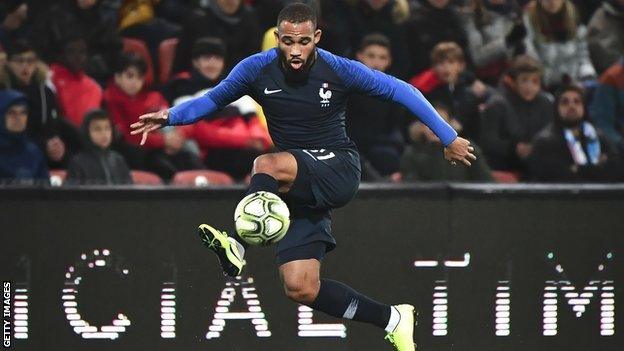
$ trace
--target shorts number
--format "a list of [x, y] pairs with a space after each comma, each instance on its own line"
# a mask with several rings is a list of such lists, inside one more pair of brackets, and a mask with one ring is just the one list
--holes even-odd
[[325, 150], [326, 149], [314, 149], [312, 150], [303, 150], [303, 151], [314, 159], [317, 160], [326, 160], [335, 157], [335, 155], [333, 152]]

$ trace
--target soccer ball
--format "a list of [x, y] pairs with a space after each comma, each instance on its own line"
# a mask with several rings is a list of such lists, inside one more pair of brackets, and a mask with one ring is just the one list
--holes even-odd
[[289, 217], [290, 213], [288, 208], [284, 201], [275, 194], [263, 191], [259, 191], [248, 195], [241, 200], [237, 206], [234, 215], [235, 225], [238, 235], [247, 243], [253, 245], [269, 245], [277, 242], [283, 238], [289, 227], [290, 221]]

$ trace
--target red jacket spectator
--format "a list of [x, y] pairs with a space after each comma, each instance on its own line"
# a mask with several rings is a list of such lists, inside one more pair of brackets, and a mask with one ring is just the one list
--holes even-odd
[[63, 65], [57, 64], [51, 64], [52, 76], [52, 82], [56, 90], [59, 104], [62, 113], [75, 127], [80, 128], [84, 115], [89, 111], [100, 107], [102, 100], [102, 90], [96, 82], [82, 71], [77, 73], [73, 72]]
[[251, 147], [261, 149], [268, 149], [272, 144], [265, 127], [261, 123], [257, 117], [253, 117], [248, 123], [242, 116], [231, 116], [229, 117], [205, 120], [195, 124], [192, 129], [185, 129], [183, 133], [189, 138], [196, 140], [200, 147], [204, 157], [209, 154], [211, 149], [243, 149]]
[[[141, 135], [130, 135], [130, 124], [136, 122], [139, 116], [143, 114], [156, 111], [167, 108], [168, 104], [165, 99], [159, 92], [153, 91], [142, 91], [133, 96], [129, 95], [120, 89], [117, 84], [111, 82], [104, 92], [104, 100], [107, 108], [111, 115], [112, 120], [116, 127], [122, 134], [127, 142], [138, 146], [141, 140]], [[150, 148], [160, 148], [164, 147], [164, 139], [162, 135], [156, 133], [150, 135], [144, 146]]]

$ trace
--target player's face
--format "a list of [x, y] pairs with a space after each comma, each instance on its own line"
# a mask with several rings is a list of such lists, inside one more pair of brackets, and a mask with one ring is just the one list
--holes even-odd
[[110, 121], [102, 119], [98, 119], [91, 122], [89, 126], [89, 136], [93, 144], [102, 149], [105, 149], [109, 147], [112, 141], [112, 127]]
[[557, 107], [559, 115], [563, 124], [567, 126], [574, 126], [579, 124], [582, 120], [584, 113], [584, 107], [582, 98], [577, 91], [565, 91], [559, 99], [559, 102]]
[[284, 61], [290, 70], [297, 72], [301, 71], [309, 61], [314, 52], [316, 45], [319, 41], [321, 36], [321, 30], [315, 28], [311, 21], [300, 23], [293, 23], [286, 21], [282, 21], [275, 33], [276, 38], [278, 42], [278, 46], [283, 56]]
[[28, 51], [17, 55], [13, 55], [9, 61], [8, 66], [10, 70], [21, 83], [25, 84], [29, 84], [33, 75], [36, 70], [37, 57], [35, 53], [31, 51]]
[[138, 94], [141, 90], [143, 86], [144, 82], [144, 76], [134, 67], [130, 67], [120, 73], [115, 74], [115, 81], [118, 86], [127, 94], [132, 96]]
[[455, 84], [457, 81], [461, 72], [462, 72], [465, 67], [464, 63], [458, 60], [453, 60], [447, 59], [434, 65], [434, 69], [439, 78], [446, 83]]
[[389, 51], [386, 47], [379, 45], [369, 45], [361, 51], [357, 53], [357, 59], [365, 65], [370, 68], [372, 68], [383, 72], [387, 70], [391, 63], [391, 56]]
[[208, 79], [213, 81], [219, 78], [224, 68], [224, 58], [220, 56], [214, 55], [203, 55], [193, 60], [193, 67], [204, 77]]
[[515, 80], [515, 85], [516, 91], [521, 98], [526, 101], [531, 101], [537, 96], [541, 89], [541, 78], [539, 74], [535, 73], [520, 73]]
[[6, 111], [5, 116], [5, 126], [7, 131], [11, 133], [19, 133], [24, 132], [27, 126], [28, 114], [27, 107], [23, 105], [13, 105]]

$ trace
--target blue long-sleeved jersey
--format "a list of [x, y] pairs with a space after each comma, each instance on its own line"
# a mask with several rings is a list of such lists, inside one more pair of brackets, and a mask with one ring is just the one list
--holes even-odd
[[444, 146], [448, 145], [457, 137], [457, 133], [441, 118], [419, 91], [407, 83], [384, 73], [369, 68], [359, 62], [343, 58], [317, 47], [316, 62], [311, 66], [307, 79], [303, 84], [288, 85], [286, 75], [281, 67], [278, 48], [250, 56], [238, 63], [227, 77], [213, 89], [201, 97], [176, 106], [170, 109], [168, 125], [190, 124], [209, 116], [247, 93], [262, 106], [266, 117], [270, 134], [276, 146], [282, 150], [304, 148], [352, 148], [353, 143], [346, 134], [345, 123], [346, 103], [350, 93], [355, 92], [396, 102], [404, 106], [414, 114], [439, 137]]

